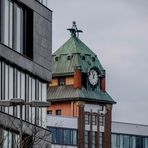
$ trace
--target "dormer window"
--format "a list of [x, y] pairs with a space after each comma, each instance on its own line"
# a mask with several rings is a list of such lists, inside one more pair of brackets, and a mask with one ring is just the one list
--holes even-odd
[[59, 80], [59, 86], [61, 86], [65, 85], [65, 77], [60, 77]]

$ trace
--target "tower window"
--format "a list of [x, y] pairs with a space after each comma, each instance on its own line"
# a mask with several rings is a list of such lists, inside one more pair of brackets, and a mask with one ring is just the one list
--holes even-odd
[[48, 110], [47, 113], [48, 115], [52, 115], [52, 110]]
[[59, 85], [61, 86], [65, 85], [65, 77], [61, 77], [60, 79], [59, 77]]
[[59, 109], [57, 110], [56, 111], [56, 115], [61, 115], [61, 110]]

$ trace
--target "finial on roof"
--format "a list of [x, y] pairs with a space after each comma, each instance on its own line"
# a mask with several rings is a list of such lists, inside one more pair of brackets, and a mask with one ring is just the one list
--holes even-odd
[[84, 32], [82, 30], [78, 30], [77, 28], [76, 21], [71, 22], [73, 23], [72, 26], [72, 28], [68, 28], [67, 30], [69, 30], [71, 34], [71, 36], [75, 37], [79, 37], [79, 33], [80, 33]]

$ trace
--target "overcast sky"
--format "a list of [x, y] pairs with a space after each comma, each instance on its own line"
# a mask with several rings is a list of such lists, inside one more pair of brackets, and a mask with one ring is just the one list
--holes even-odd
[[107, 76], [107, 91], [113, 98], [117, 103], [113, 108], [113, 120], [120, 121], [144, 124], [148, 124], [148, 0], [49, 0], [49, 7], [53, 12], [53, 52], [59, 47], [69, 39], [70, 35], [66, 29], [72, 26], [72, 21], [76, 20], [78, 29], [82, 29], [84, 33], [80, 34], [80, 39], [92, 50], [96, 53], [103, 66], [106, 70]]

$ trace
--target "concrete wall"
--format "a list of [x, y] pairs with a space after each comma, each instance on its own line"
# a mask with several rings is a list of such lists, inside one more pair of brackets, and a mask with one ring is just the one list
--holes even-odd
[[48, 115], [47, 118], [47, 126], [57, 127], [70, 128], [77, 129], [78, 127], [78, 120], [77, 122], [78, 118], [74, 117], [70, 117], [56, 116]]
[[148, 125], [133, 124], [129, 123], [117, 122], [112, 122], [112, 133], [127, 134], [131, 135], [135, 135], [148, 136]]

